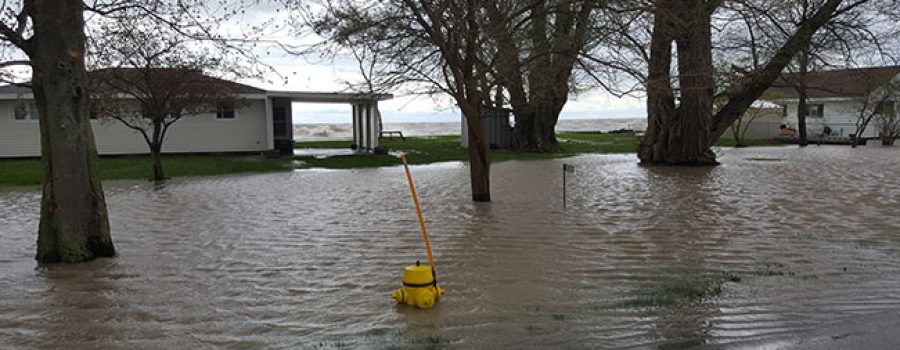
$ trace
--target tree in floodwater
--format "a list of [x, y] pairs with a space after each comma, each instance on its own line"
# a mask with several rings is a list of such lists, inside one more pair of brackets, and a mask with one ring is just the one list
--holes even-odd
[[89, 118], [89, 86], [85, 65], [85, 26], [82, 0], [24, 0], [18, 12], [6, 12], [0, 27], [0, 41], [18, 48], [28, 59], [19, 61], [30, 66], [32, 71], [31, 86], [38, 109], [44, 179], [36, 259], [41, 263], [78, 262], [116, 255], [110, 235], [107, 208], [96, 165], [97, 155]]
[[391, 0], [374, 3], [369, 1], [326, 1], [324, 12], [309, 20], [317, 34], [325, 38], [326, 42], [319, 49], [339, 54], [349, 47], [363, 48], [379, 61], [371, 63], [374, 68], [370, 83], [380, 92], [404, 87], [414, 94], [429, 95], [445, 94], [450, 96], [461, 110], [468, 128], [468, 148], [471, 192], [473, 201], [490, 202], [490, 156], [489, 143], [482, 120], [482, 109], [488, 93], [481, 88], [487, 74], [482, 26], [484, 21], [479, 0], [440, 0], [425, 2], [406, 0]]
[[[798, 97], [797, 116], [800, 146], [806, 146], [808, 142], [807, 116], [816, 114], [820, 111], [810, 111], [808, 102], [811, 90], [829, 88], [820, 86], [810, 86], [808, 81], [812, 72], [839, 67], [851, 67], [860, 65], [882, 64], [893, 60], [892, 53], [887, 48], [892, 40], [896, 42], [891, 16], [880, 6], [862, 6], [851, 11], [847, 11], [822, 26], [796, 55], [794, 62], [786, 67], [787, 74], [781, 76], [775, 84], [779, 87], [792, 87]], [[739, 38], [748, 37], [745, 46], [750, 47], [753, 55], [758, 55], [776, 50], [779, 43], [785, 40], [786, 34], [785, 26], [798, 27], [812, 16], [816, 10], [814, 2], [804, 1], [787, 1], [773, 4], [767, 3], [764, 12], [754, 2], [740, 2], [729, 8], [735, 13], [740, 14], [742, 20], [738, 27], [744, 28], [750, 35], [741, 35], [732, 31], [726, 34]], [[870, 5], [879, 5], [877, 1]]]
[[517, 148], [541, 151], [550, 151], [558, 148], [555, 130], [562, 108], [568, 100], [573, 73], [594, 28], [592, 13], [599, 4], [595, 1], [576, 1], [556, 0], [527, 2], [506, 0], [481, 2], [487, 14], [488, 21], [484, 28], [485, 35], [496, 49], [491, 63], [498, 81], [498, 89], [506, 89], [509, 94], [509, 102], [515, 116], [515, 139]]
[[[43, 183], [36, 258], [41, 263], [74, 263], [116, 255], [111, 238], [106, 204], [97, 169], [97, 153], [90, 121], [90, 88], [84, 61], [91, 56], [86, 48], [87, 33], [94, 35], [86, 25], [84, 13], [88, 12], [101, 29], [105, 19], [115, 18], [128, 10], [137, 18], [150, 18], [177, 30], [179, 34], [191, 37], [209, 37], [211, 32], [194, 9], [204, 4], [202, 0], [99, 0], [88, 2], [77, 0], [23, 0], [14, 2], [5, 2], [0, 17], [0, 79], [31, 88], [37, 105], [41, 144]], [[8, 70], [18, 66], [29, 67], [31, 79], [27, 83]], [[169, 15], [169, 10], [192, 14], [187, 22], [179, 22]], [[220, 13], [239, 13], [228, 6], [220, 6]], [[222, 22], [227, 22], [227, 16], [222, 16]]]
[[[637, 154], [643, 163], [697, 165], [717, 164], [716, 158], [710, 147], [763, 93], [775, 81], [796, 55], [807, 47], [816, 32], [830, 21], [863, 5], [878, 0], [849, 2], [838, 0], [808, 1], [811, 7], [810, 15], [795, 28], [784, 27], [786, 38], [764, 63], [759, 63], [759, 68], [748, 71], [718, 95], [728, 100], [714, 115], [712, 106], [717, 90], [714, 77], [712, 31], [712, 15], [721, 9], [726, 1], [710, 1], [696, 0], [688, 1], [658, 0], [653, 2], [653, 20], [649, 58], [649, 66], [646, 83], [648, 111], [648, 130]], [[677, 75], [672, 73], [672, 61], [677, 61]]]
[[104, 68], [90, 72], [93, 99], [92, 111], [97, 117], [115, 120], [140, 134], [150, 150], [153, 173], [152, 181], [166, 180], [162, 162], [163, 144], [170, 128], [177, 122], [185, 118], [207, 113], [216, 113], [218, 118], [234, 118], [234, 111], [240, 103], [237, 95], [240, 85], [206, 75], [203, 70], [216, 69], [222, 71], [229, 70], [223, 58], [217, 57], [200, 43], [189, 40], [172, 32], [166, 26], [150, 23], [136, 24], [134, 19], [117, 25], [106, 24], [106, 35], [97, 38], [95, 45], [102, 49], [94, 64]]

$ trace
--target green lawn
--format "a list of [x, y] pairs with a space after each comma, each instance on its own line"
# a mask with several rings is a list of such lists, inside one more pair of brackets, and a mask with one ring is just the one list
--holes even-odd
[[[533, 152], [514, 152], [506, 150], [492, 150], [491, 161], [549, 159], [566, 157], [586, 153], [604, 154], [615, 153], [628, 153], [636, 151], [639, 140], [635, 135], [593, 134], [561, 134], [557, 136], [560, 141], [561, 150], [554, 152], [539, 153]], [[425, 164], [448, 161], [464, 161], [468, 159], [467, 150], [459, 145], [459, 136], [437, 136], [433, 137], [407, 137], [405, 141], [397, 138], [380, 140], [380, 146], [392, 152], [401, 151], [409, 154], [408, 160], [412, 164]], [[387, 166], [402, 164], [397, 157], [389, 155], [378, 155], [376, 156], [337, 156], [320, 159], [312, 157], [296, 157], [306, 163], [306, 167], [314, 167], [340, 169]], [[296, 143], [296, 148], [348, 148], [353, 141], [341, 141], [301, 142]]]
[[[255, 156], [211, 155], [170, 155], [163, 157], [163, 166], [167, 176], [171, 177], [219, 175], [233, 173], [286, 171], [292, 168], [291, 161], [287, 159], [267, 159]], [[128, 156], [124, 157], [103, 157], [98, 161], [102, 180], [137, 179], [150, 179], [152, 175], [151, 162], [149, 156]], [[40, 185], [42, 181], [41, 161], [37, 159], [28, 159], [24, 160], [0, 160], [0, 186], [17, 186]]]

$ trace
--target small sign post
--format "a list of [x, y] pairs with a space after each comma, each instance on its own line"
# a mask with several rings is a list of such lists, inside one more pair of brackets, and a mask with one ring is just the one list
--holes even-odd
[[566, 173], [570, 173], [574, 174], [575, 170], [575, 169], [574, 165], [566, 164], [564, 162], [563, 167], [563, 205], [565, 209], [567, 205], [566, 194], [567, 186], [567, 182]]

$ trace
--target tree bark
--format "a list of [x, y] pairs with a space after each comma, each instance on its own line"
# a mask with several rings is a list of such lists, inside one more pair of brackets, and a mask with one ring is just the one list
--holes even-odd
[[804, 50], [799, 53], [799, 71], [797, 75], [797, 81], [795, 86], [798, 93], [799, 100], [797, 113], [799, 137], [799, 147], [806, 147], [808, 144], [808, 133], [806, 119], [808, 112], [808, 107], [807, 103], [808, 99], [808, 95], [806, 83], [806, 79], [808, 72], [809, 57], [807, 51]]
[[638, 156], [643, 163], [663, 162], [669, 141], [671, 120], [675, 113], [675, 98], [670, 79], [670, 74], [672, 58], [672, 45], [674, 40], [675, 28], [673, 21], [666, 5], [669, 5], [667, 1], [658, 1], [651, 36], [649, 67], [647, 85], [647, 99], [648, 127], [644, 138], [639, 146]]
[[490, 189], [490, 150], [481, 116], [481, 109], [480, 104], [461, 104], [461, 108], [463, 112], [467, 125], [468, 147], [472, 200], [476, 202], [491, 202]]
[[161, 158], [161, 147], [158, 145], [151, 148], [151, 153], [153, 172], [153, 179], [151, 180], [158, 181], [162, 181], [166, 179], [162, 165]]
[[714, 71], [712, 59], [711, 26], [711, 14], [705, 7], [706, 1], [698, 1], [687, 18], [691, 18], [687, 28], [683, 28], [680, 38], [676, 39], [678, 59], [679, 82], [681, 89], [681, 100], [676, 115], [677, 120], [675, 143], [670, 148], [671, 152], [668, 163], [697, 165], [717, 164], [714, 153], [710, 149], [711, 143], [709, 137], [713, 107], [713, 97], [715, 92]]
[[162, 139], [162, 122], [158, 121], [153, 121], [153, 134], [151, 143], [149, 144], [151, 153], [153, 172], [153, 181], [162, 181], [166, 179], [161, 160], [161, 152], [163, 140]]
[[44, 180], [36, 258], [41, 263], [74, 263], [88, 261], [98, 257], [115, 256], [115, 250], [111, 239], [106, 205], [96, 165], [97, 155], [89, 118], [88, 83], [84, 62], [85, 42], [82, 0], [34, 0], [33, 26], [33, 50], [30, 54], [32, 69], [32, 88], [39, 113]]
[[[647, 133], [640, 146], [639, 157], [643, 163], [657, 163], [679, 165], [704, 165], [717, 164], [709, 139], [714, 88], [711, 46], [711, 14], [703, 1], [695, 0], [689, 3], [669, 1], [658, 1], [654, 21], [654, 29], [651, 39], [651, 50], [650, 71], [648, 77], [648, 115], [649, 121]], [[674, 93], [669, 79], [672, 60], [672, 42], [677, 42], [679, 79], [681, 90], [680, 104], [676, 107]]]

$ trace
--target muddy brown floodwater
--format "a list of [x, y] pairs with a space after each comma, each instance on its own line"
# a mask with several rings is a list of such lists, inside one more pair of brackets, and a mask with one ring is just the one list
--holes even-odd
[[[79, 265], [37, 268], [33, 258], [40, 196], [36, 189], [0, 192], [0, 348], [31, 349], [162, 348], [478, 348], [600, 348], [781, 347], [802, 343], [822, 329], [869, 316], [900, 316], [900, 150], [887, 148], [793, 147], [718, 151], [724, 165], [713, 168], [640, 167], [633, 156], [582, 156], [564, 160], [503, 162], [493, 166], [493, 204], [470, 203], [467, 170], [459, 162], [413, 167], [437, 260], [440, 283], [448, 292], [436, 308], [427, 312], [398, 306], [389, 296], [399, 285], [403, 267], [427, 258], [401, 167], [340, 171], [306, 170], [290, 173], [173, 180], [161, 187], [142, 182], [105, 183], [118, 257]], [[561, 163], [576, 164], [576, 173], [570, 182], [568, 210], [561, 206]]]

